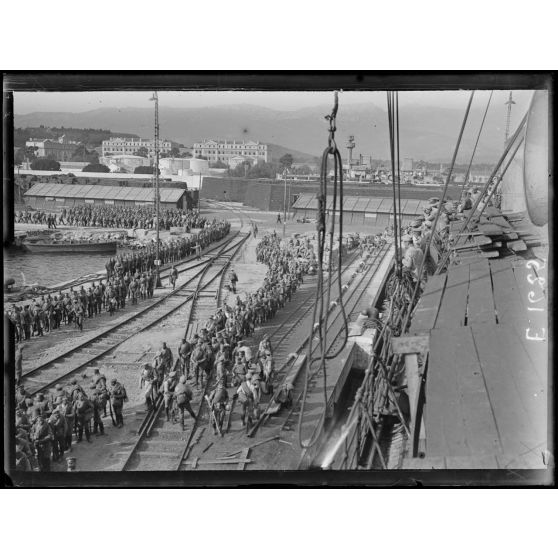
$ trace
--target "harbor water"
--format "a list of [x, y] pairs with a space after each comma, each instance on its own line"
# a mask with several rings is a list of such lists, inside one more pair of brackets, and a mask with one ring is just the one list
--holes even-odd
[[16, 286], [37, 284], [48, 287], [83, 276], [105, 270], [105, 264], [111, 256], [107, 254], [34, 254], [17, 250], [5, 250], [3, 262], [4, 268], [4, 279], [13, 278]]

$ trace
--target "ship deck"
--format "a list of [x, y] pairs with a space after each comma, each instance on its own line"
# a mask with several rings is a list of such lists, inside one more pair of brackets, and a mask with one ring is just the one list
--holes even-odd
[[[422, 438], [424, 458], [407, 458], [404, 463], [404, 469], [439, 469], [519, 469], [544, 468], [548, 439], [547, 418], [549, 405], [547, 296], [545, 288], [546, 265], [534, 251], [541, 243], [519, 215], [509, 221], [493, 210], [490, 224], [484, 222], [484, 233], [491, 232], [492, 245], [485, 249], [473, 248], [461, 259], [462, 263], [450, 267], [447, 273], [431, 277], [417, 306], [410, 330], [410, 335], [429, 335], [428, 367], [425, 376]], [[490, 230], [498, 222], [505, 230]], [[522, 249], [514, 252], [512, 246]]]

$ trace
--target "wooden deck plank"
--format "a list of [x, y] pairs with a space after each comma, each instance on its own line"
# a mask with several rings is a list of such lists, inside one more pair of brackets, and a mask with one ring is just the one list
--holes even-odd
[[431, 331], [429, 362], [425, 392], [425, 407], [423, 415], [426, 433], [426, 454], [430, 457], [449, 455], [450, 442], [463, 443], [462, 438], [456, 439], [455, 435], [451, 430], [451, 414], [457, 400], [457, 385], [453, 375], [454, 371], [447, 349], [447, 330], [435, 330]]
[[521, 298], [512, 267], [509, 258], [490, 261], [490, 267], [493, 285], [493, 294], [495, 307], [499, 324], [508, 324], [517, 323], [525, 318], [525, 309], [524, 304]]
[[469, 265], [450, 268], [446, 284], [446, 288], [440, 306], [438, 317], [436, 321], [435, 328], [451, 328], [465, 325], [467, 306], [467, 298], [469, 287]]
[[467, 449], [471, 452], [467, 454], [452, 453], [451, 455], [461, 455], [482, 456], [493, 455], [501, 451], [497, 428], [478, 359], [471, 329], [469, 327], [460, 329], [460, 334], [449, 350], [453, 353], [457, 382], [460, 395], [460, 411], [466, 434]]
[[499, 440], [494, 418], [477, 357], [470, 327], [435, 330], [431, 334], [428, 376], [427, 374], [425, 424], [427, 439], [427, 457], [440, 455], [457, 457], [494, 455], [502, 451]]
[[431, 276], [426, 284], [425, 289], [415, 311], [411, 324], [410, 332], [429, 331], [434, 328], [447, 277], [447, 274]]
[[470, 268], [470, 277], [467, 310], [467, 324], [485, 322], [490, 322], [495, 323], [495, 316], [491, 277], [489, 264], [486, 260], [482, 260], [476, 263], [471, 263]]
[[546, 439], [546, 422], [540, 419], [540, 410], [543, 406], [546, 412], [546, 399], [536, 395], [535, 380], [536, 376], [521, 345], [514, 338], [513, 329], [487, 322], [472, 324], [472, 330], [480, 364], [490, 400], [504, 454], [519, 455], [542, 442], [541, 436]]

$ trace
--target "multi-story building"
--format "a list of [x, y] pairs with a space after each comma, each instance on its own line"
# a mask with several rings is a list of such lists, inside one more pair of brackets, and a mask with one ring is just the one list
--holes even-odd
[[[153, 139], [130, 138], [112, 137], [108, 140], [104, 140], [102, 143], [102, 156], [105, 157], [112, 155], [132, 155], [138, 151], [142, 147], [147, 149], [148, 155], [154, 155], [155, 149], [155, 143]], [[167, 140], [159, 140], [159, 150], [161, 153], [170, 151], [172, 146], [171, 142]]]
[[30, 138], [30, 140], [26, 142], [26, 147], [31, 147], [35, 148], [35, 155], [38, 157], [47, 157], [59, 161], [69, 161], [79, 144], [76, 142], [68, 141], [65, 135], [63, 135], [56, 140]]
[[220, 161], [228, 165], [232, 162], [238, 164], [238, 157], [241, 157], [258, 162], [262, 161], [267, 162], [271, 162], [271, 151], [268, 145], [253, 141], [241, 142], [222, 140], [214, 140], [210, 139], [199, 143], [195, 143], [193, 147], [193, 153], [194, 157], [202, 157], [211, 162], [215, 162]]

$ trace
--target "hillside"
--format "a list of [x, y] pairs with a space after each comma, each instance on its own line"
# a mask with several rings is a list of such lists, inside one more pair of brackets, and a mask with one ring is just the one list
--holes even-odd
[[83, 128], [46, 126], [40, 123], [38, 126], [16, 127], [14, 130], [14, 147], [23, 147], [29, 138], [48, 139], [57, 139], [64, 134], [68, 140], [86, 144], [92, 147], [100, 146], [102, 141], [108, 139], [112, 136], [137, 137], [137, 134], [128, 133], [112, 132], [109, 130], [89, 128]]
[[[298, 159], [319, 156], [327, 145], [328, 129], [324, 116], [332, 107], [319, 106], [292, 111], [279, 111], [251, 105], [230, 105], [187, 109], [183, 108], [160, 107], [161, 138], [169, 138], [188, 146], [205, 138], [236, 140], [257, 140], [280, 147], [273, 154], [274, 160], [285, 149]], [[450, 160], [463, 116], [463, 110], [422, 106], [408, 106], [400, 110], [401, 156], [437, 162], [446, 162]], [[121, 130], [144, 137], [152, 137], [153, 112], [151, 108], [103, 108], [80, 113], [33, 113], [15, 116], [15, 125], [19, 127], [44, 125], [83, 128], [97, 128]], [[346, 157], [345, 143], [348, 135], [354, 135], [356, 144], [353, 156], [361, 154], [378, 159], [389, 159], [387, 115], [385, 109], [371, 104], [340, 105], [337, 120], [337, 142]], [[488, 115], [475, 160], [479, 162], [495, 162], [501, 153], [503, 142], [503, 127], [505, 120], [505, 107], [495, 107]], [[472, 107], [458, 162], [466, 163], [472, 151], [484, 109], [479, 103]], [[295, 150], [303, 155], [297, 156]]]

